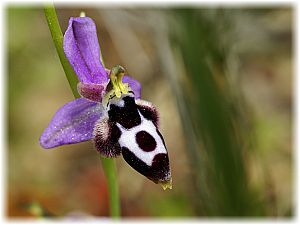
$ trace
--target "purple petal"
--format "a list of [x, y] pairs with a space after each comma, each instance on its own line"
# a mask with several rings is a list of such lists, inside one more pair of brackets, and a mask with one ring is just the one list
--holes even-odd
[[98, 43], [96, 28], [95, 24], [91, 18], [87, 17], [75, 17], [77, 18], [70, 17], [69, 24], [64, 36], [64, 44], [63, 42], [64, 51], [69, 61], [77, 75], [80, 81], [84, 83], [103, 83], [108, 80], [108, 76], [100, 60], [100, 47]]
[[136, 100], [137, 99], [140, 99], [141, 95], [141, 84], [136, 80], [128, 76], [124, 76], [122, 80], [124, 83], [128, 83], [131, 88], [133, 91], [135, 95]]
[[102, 109], [100, 104], [93, 102], [87, 100], [83, 98], [79, 98], [68, 103], [61, 107], [56, 113], [48, 126], [44, 131], [40, 139], [40, 143], [43, 148], [51, 148], [62, 145], [67, 144], [71, 144], [85, 141], [90, 140], [93, 136], [93, 129], [96, 122], [102, 115]]
[[81, 96], [91, 101], [97, 102], [101, 102], [102, 101], [102, 97], [104, 90], [105, 92], [106, 85], [98, 84], [87, 83], [83, 83], [79, 82], [77, 86], [78, 91]]

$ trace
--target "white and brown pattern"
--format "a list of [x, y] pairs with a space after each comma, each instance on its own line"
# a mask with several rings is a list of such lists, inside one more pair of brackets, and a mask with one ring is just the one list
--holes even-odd
[[120, 96], [122, 98], [111, 97], [107, 104], [107, 117], [98, 122], [94, 131], [94, 142], [97, 150], [103, 155], [107, 157], [114, 157], [122, 154], [125, 161], [136, 170], [148, 178], [156, 183], [169, 181], [171, 178], [168, 155], [165, 143], [162, 136], [158, 130], [159, 118], [157, 111], [151, 103], [140, 100], [135, 100], [133, 93]]

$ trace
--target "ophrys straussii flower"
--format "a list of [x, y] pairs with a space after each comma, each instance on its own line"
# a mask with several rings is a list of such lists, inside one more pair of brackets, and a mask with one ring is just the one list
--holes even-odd
[[41, 146], [47, 149], [66, 144], [72, 144], [89, 140], [93, 141], [95, 147], [100, 154], [105, 157], [116, 157], [122, 154], [126, 162], [137, 171], [156, 183], [161, 183], [164, 189], [171, 188], [171, 175], [167, 150], [164, 140], [159, 130], [159, 118], [157, 109], [149, 102], [140, 99], [141, 91], [141, 86], [139, 82], [125, 75], [125, 69], [118, 65], [109, 70], [105, 69], [100, 59], [100, 49], [97, 36], [96, 27], [92, 19], [88, 17], [78, 17], [74, 18], [70, 18], [69, 24], [64, 36], [64, 50], [68, 59], [79, 79], [78, 88], [81, 97], [66, 104], [58, 110], [40, 138], [40, 142]]

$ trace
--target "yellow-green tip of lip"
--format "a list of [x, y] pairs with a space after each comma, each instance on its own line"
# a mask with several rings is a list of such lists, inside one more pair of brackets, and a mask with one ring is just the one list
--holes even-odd
[[172, 189], [172, 177], [171, 179], [163, 182], [159, 182], [162, 186], [163, 190], [170, 189]]

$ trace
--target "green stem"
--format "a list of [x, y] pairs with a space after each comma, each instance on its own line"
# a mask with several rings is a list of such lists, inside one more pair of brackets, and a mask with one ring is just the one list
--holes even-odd
[[[80, 96], [77, 90], [77, 83], [79, 82], [77, 76], [65, 55], [63, 49], [63, 37], [56, 13], [55, 8], [52, 3], [44, 7], [44, 11], [53, 41], [60, 59], [62, 65], [69, 83], [70, 87], [75, 98], [79, 98]], [[109, 192], [110, 205], [110, 209], [111, 217], [116, 218], [120, 218], [120, 206], [118, 186], [117, 181], [116, 169], [115, 160], [101, 157], [100, 156], [105, 175], [107, 179]]]
[[119, 193], [118, 189], [117, 180], [116, 169], [115, 160], [107, 158], [101, 157], [100, 157], [102, 164], [107, 180], [109, 188], [109, 193], [110, 211], [111, 217], [115, 218], [119, 218], [120, 216], [120, 208]]
[[79, 82], [75, 73], [64, 53], [63, 46], [63, 37], [61, 29], [58, 20], [55, 9], [53, 5], [46, 5], [44, 9], [45, 14], [51, 34], [52, 38], [58, 54], [61, 63], [65, 72], [66, 76], [75, 98], [79, 98], [80, 96], [77, 91], [77, 83]]

